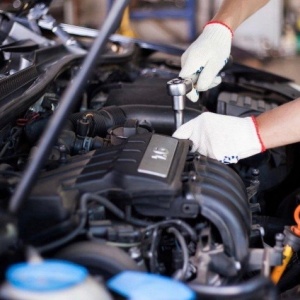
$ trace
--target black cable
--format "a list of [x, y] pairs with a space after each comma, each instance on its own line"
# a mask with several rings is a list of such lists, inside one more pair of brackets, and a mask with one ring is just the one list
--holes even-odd
[[114, 1], [114, 5], [110, 11], [106, 20], [99, 30], [99, 34], [86, 56], [81, 68], [75, 78], [68, 86], [64, 93], [58, 109], [54, 113], [50, 119], [49, 123], [40, 140], [34, 155], [34, 159], [27, 164], [22, 179], [19, 183], [9, 203], [9, 213], [17, 214], [23, 202], [30, 193], [34, 184], [43, 165], [57, 139], [60, 132], [68, 116], [72, 110], [83, 91], [92, 72], [95, 66], [95, 62], [99, 61], [99, 57], [105, 48], [106, 42], [112, 33], [112, 28], [116, 28], [120, 22], [124, 11], [130, 0], [120, 0], [118, 1]]
[[16, 171], [4, 170], [0, 170], [0, 175], [9, 176], [21, 177], [21, 173], [15, 172]]
[[128, 205], [127, 205], [125, 209], [125, 220], [129, 223], [140, 227], [144, 227], [153, 225], [155, 223], [153, 223], [146, 221], [142, 220], [132, 217], [131, 213], [132, 209], [132, 207]]
[[[156, 269], [157, 249], [159, 241], [161, 234], [162, 228], [172, 225], [176, 225], [183, 229], [190, 234], [190, 236], [194, 237], [197, 235], [190, 226], [184, 222], [176, 219], [177, 220], [165, 220], [149, 226], [143, 230], [144, 234], [149, 231], [153, 230], [150, 243], [150, 250], [148, 251], [149, 255], [149, 267], [151, 273], [155, 273], [159, 272]], [[180, 245], [182, 249], [183, 255], [183, 266], [181, 270], [175, 274], [175, 279], [180, 280], [185, 279], [188, 269], [189, 254], [187, 245], [185, 240], [182, 234], [174, 227], [167, 228], [167, 232], [174, 234]]]
[[[126, 219], [125, 213], [115, 205], [111, 201], [104, 197], [98, 194], [86, 193], [81, 196], [80, 201], [80, 208], [79, 213], [80, 219], [79, 224], [71, 233], [64, 237], [60, 239], [46, 245], [36, 248], [41, 252], [48, 251], [59, 247], [73, 239], [83, 231], [87, 220], [87, 203], [92, 200], [102, 205], [111, 212], [115, 215], [121, 219], [138, 226], [144, 226], [142, 220], [131, 218]], [[180, 225], [180, 227], [185, 229], [189, 234], [195, 234], [192, 229], [185, 223], [180, 220], [166, 220], [149, 226], [143, 231], [146, 232], [153, 229], [151, 247], [150, 253], [152, 253], [150, 260], [150, 265], [155, 268], [155, 263], [153, 259], [155, 258], [154, 252], [157, 245], [158, 231], [159, 227], [165, 227], [171, 224], [176, 225]], [[183, 250], [185, 249], [188, 251], [185, 241], [183, 237], [174, 227], [172, 233], [175, 235]], [[188, 253], [183, 252], [185, 263], [188, 259]], [[187, 273], [186, 272], [186, 265], [184, 268], [183, 274]], [[133, 223], [137, 222], [137, 224]]]
[[193, 228], [189, 225], [183, 221], [179, 219], [174, 219], [170, 220], [167, 220], [161, 221], [149, 226], [142, 230], [145, 232], [152, 230], [158, 227], [164, 227], [172, 225], [176, 225], [182, 229], [184, 229], [190, 236], [192, 240], [196, 242], [197, 240], [197, 235]]
[[118, 217], [123, 220], [125, 219], [125, 213], [106, 198], [100, 195], [89, 193], [84, 193], [81, 198], [81, 202], [84, 201], [94, 200], [95, 201], [102, 205]]
[[187, 245], [185, 240], [183, 236], [176, 228], [172, 227], [170, 227], [167, 231], [168, 233], [172, 233], [178, 241], [180, 245], [182, 252], [183, 261], [183, 265], [181, 269], [176, 271], [174, 276], [172, 277], [176, 280], [185, 280], [188, 269], [189, 261], [189, 254]]
[[148, 251], [149, 259], [149, 268], [151, 273], [158, 273], [157, 266], [157, 249], [156, 251], [161, 234], [161, 229], [160, 231], [158, 227], [153, 230], [150, 246], [150, 250]]
[[87, 214], [88, 212], [87, 207], [87, 203], [92, 200], [93, 200], [99, 203], [107, 208], [123, 219], [125, 218], [125, 214], [120, 210], [116, 207], [109, 201], [105, 198], [99, 195], [92, 194], [88, 193], [82, 195], [80, 199], [80, 208], [78, 212], [80, 217], [80, 220], [78, 226], [70, 233], [66, 236], [62, 238], [50, 243], [40, 247], [37, 247], [38, 251], [41, 252], [49, 251], [59, 247], [65, 244], [73, 239], [81, 233], [84, 229], [87, 219]]
[[66, 236], [48, 244], [44, 245], [40, 247], [36, 247], [37, 250], [41, 253], [55, 249], [65, 244], [73, 239], [79, 235], [84, 229], [84, 227], [86, 223], [87, 217], [87, 213], [86, 209], [82, 209], [84, 210], [80, 211], [80, 220], [78, 226], [71, 232]]
[[100, 193], [95, 194], [87, 193], [82, 196], [82, 197], [90, 200], [94, 200], [96, 201], [110, 211], [119, 218], [131, 224], [136, 226], [143, 227], [151, 225], [151, 223], [141, 220], [132, 217], [130, 213], [127, 208], [127, 214], [126, 214], [108, 199], [100, 195]]

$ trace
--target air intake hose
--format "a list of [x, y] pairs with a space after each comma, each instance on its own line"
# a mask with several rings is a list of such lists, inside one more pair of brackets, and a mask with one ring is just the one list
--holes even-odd
[[[96, 136], [105, 137], [109, 128], [118, 125], [123, 125], [128, 119], [135, 119], [142, 123], [146, 123], [150, 125], [156, 133], [170, 135], [175, 131], [174, 112], [171, 106], [138, 105], [124, 105], [119, 107], [113, 106], [105, 107], [98, 111], [86, 111], [72, 114], [69, 118], [69, 122], [65, 129], [73, 131], [76, 131], [77, 125], [77, 121], [81, 119], [85, 116], [89, 116], [93, 118], [93, 123], [94, 123], [92, 131], [90, 132], [90, 136]], [[202, 112], [199, 110], [188, 108], [185, 111], [185, 122], [186, 122], [198, 116]]]

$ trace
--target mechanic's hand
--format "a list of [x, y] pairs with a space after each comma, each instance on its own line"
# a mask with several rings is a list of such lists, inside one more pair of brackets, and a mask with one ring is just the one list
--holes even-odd
[[192, 151], [197, 151], [202, 155], [210, 157], [227, 164], [232, 163], [237, 163], [239, 159], [242, 159], [256, 154], [266, 150], [264, 145], [260, 137], [255, 117], [250, 117], [242, 118], [238, 117], [221, 115], [208, 112], [204, 112], [199, 116], [182, 125], [174, 132], [173, 137], [181, 139], [190, 139], [193, 143]]
[[181, 58], [181, 66], [182, 68], [179, 74], [179, 77], [186, 78], [193, 78], [193, 81], [196, 82], [194, 88], [187, 96], [191, 101], [196, 102], [199, 97], [199, 91], [205, 91], [216, 86], [221, 83], [221, 77], [217, 75], [227, 62], [230, 55], [233, 34], [231, 29], [225, 24], [213, 21], [207, 23], [201, 35], [193, 42], [183, 54]]

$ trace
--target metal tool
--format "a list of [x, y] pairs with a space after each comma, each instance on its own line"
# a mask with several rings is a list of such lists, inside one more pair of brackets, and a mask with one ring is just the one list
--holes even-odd
[[172, 96], [173, 98], [173, 108], [175, 115], [175, 121], [176, 129], [183, 124], [183, 113], [185, 106], [186, 94], [190, 92], [193, 88], [193, 84], [192, 79], [189, 78], [185, 79], [178, 77], [167, 82], [167, 84], [168, 94]]
[[[185, 103], [186, 95], [187, 94], [192, 90], [193, 86], [197, 81], [199, 76], [199, 74], [194, 74], [194, 78], [188, 78], [184, 79], [180, 77], [176, 78], [173, 79], [167, 82], [167, 88], [168, 94], [172, 96], [173, 98], [173, 108], [175, 115], [175, 121], [176, 129], [180, 127], [184, 122], [184, 116], [183, 112], [185, 107]], [[232, 65], [233, 59], [231, 55], [230, 56], [224, 67], [220, 70], [219, 74], [224, 71], [230, 66]]]

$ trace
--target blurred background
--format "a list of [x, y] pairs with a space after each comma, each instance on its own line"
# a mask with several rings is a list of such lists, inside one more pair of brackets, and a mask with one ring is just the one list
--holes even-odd
[[[291, 78], [300, 84], [300, 0], [271, 0], [266, 6], [243, 23], [236, 32], [233, 41], [232, 55], [235, 61], [257, 68]], [[186, 47], [200, 34], [205, 23], [211, 19], [223, 0], [132, 0], [129, 7], [124, 14], [123, 21], [119, 29], [118, 33], [128, 36], [148, 41]], [[50, 9], [51, 14], [60, 22], [94, 28], [98, 28], [104, 21], [110, 8], [115, 0], [53, 0]], [[17, 9], [20, 4], [20, 0], [9, 1], [4, 0], [0, 2], [0, 9], [7, 9], [12, 10]]]

